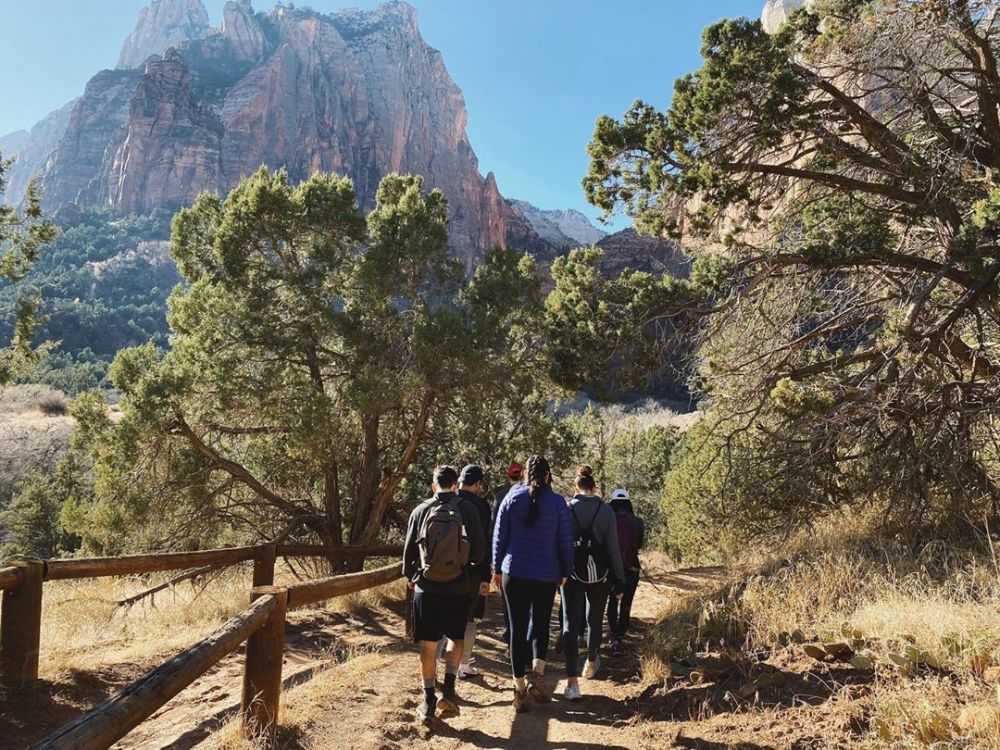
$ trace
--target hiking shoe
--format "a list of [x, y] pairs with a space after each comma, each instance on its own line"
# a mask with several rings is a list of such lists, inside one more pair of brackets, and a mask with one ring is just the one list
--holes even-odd
[[427, 726], [433, 725], [435, 721], [436, 707], [436, 702], [431, 702], [424, 700], [418, 708], [416, 715], [418, 720]]
[[527, 713], [530, 709], [527, 690], [519, 691], [514, 689], [513, 706], [515, 713]]
[[544, 686], [543, 678], [538, 675], [532, 674], [528, 676], [528, 686], [527, 691], [532, 699], [539, 703], [544, 703], [552, 701], [551, 695]]
[[442, 696], [438, 701], [437, 705], [441, 711], [441, 718], [452, 718], [460, 715], [460, 709], [457, 703], [457, 699], [454, 693]]
[[593, 661], [587, 659], [582, 675], [585, 679], [594, 679], [600, 669], [601, 663], [600, 657], [598, 654]]
[[564, 691], [564, 699], [571, 701], [576, 701], [582, 699], [582, 693], [578, 684], [568, 684]]
[[458, 675], [458, 679], [467, 679], [480, 676], [480, 671], [475, 667], [470, 664], [462, 663], [459, 668]]
[[621, 657], [625, 656], [625, 650], [623, 645], [621, 641], [612, 641], [611, 648], [611, 655], [615, 657]]

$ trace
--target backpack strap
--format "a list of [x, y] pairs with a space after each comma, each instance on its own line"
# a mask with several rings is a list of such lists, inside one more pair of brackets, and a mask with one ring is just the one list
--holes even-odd
[[596, 519], [601, 511], [602, 505], [600, 502], [596, 505], [595, 511], [587, 530], [587, 534], [591, 534], [593, 528], [596, 522]]
[[601, 504], [598, 504], [589, 525], [584, 529], [575, 511], [575, 505], [571, 505], [570, 508], [572, 514], [578, 525], [584, 533], [590, 535], [591, 532], [601, 509]]

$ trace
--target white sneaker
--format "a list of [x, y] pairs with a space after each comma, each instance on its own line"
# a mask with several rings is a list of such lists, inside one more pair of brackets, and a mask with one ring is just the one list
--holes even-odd
[[466, 679], [476, 677], [480, 675], [480, 671], [475, 667], [470, 664], [462, 663], [459, 668], [458, 675], [458, 679]]
[[576, 701], [582, 699], [582, 693], [578, 684], [568, 684], [564, 691], [564, 698], [570, 701]]
[[599, 654], [594, 661], [587, 660], [581, 676], [587, 679], [591, 679], [595, 678], [600, 668], [601, 662]]

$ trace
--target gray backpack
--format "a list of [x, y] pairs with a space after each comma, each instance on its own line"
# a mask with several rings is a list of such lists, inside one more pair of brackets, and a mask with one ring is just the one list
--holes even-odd
[[435, 501], [424, 516], [417, 541], [420, 554], [421, 570], [422, 577], [429, 581], [441, 583], [451, 582], [460, 577], [469, 560], [469, 543], [459, 507], [459, 499], [456, 497], [446, 500]]

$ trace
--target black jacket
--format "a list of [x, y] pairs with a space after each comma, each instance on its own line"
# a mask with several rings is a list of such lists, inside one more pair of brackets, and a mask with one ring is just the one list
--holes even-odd
[[[403, 572], [406, 579], [414, 582], [421, 591], [436, 593], [468, 594], [472, 581], [468, 568], [454, 581], [443, 583], [425, 580], [420, 573], [420, 555], [418, 541], [424, 518], [432, 506], [437, 502], [455, 497], [455, 493], [447, 492], [437, 494], [415, 508], [410, 515], [404, 547], [403, 558]], [[476, 509], [468, 502], [459, 502], [459, 507], [469, 543], [469, 563], [482, 560], [486, 552], [486, 539], [480, 516]]]
[[489, 582], [492, 576], [490, 548], [491, 537], [485, 536], [492, 527], [491, 518], [491, 507], [484, 498], [466, 490], [460, 490], [458, 494], [462, 505], [467, 504], [475, 510], [479, 517], [480, 525], [484, 534], [484, 548], [482, 558], [476, 559], [470, 554], [470, 567], [473, 580], [469, 585], [478, 589], [475, 582]]

